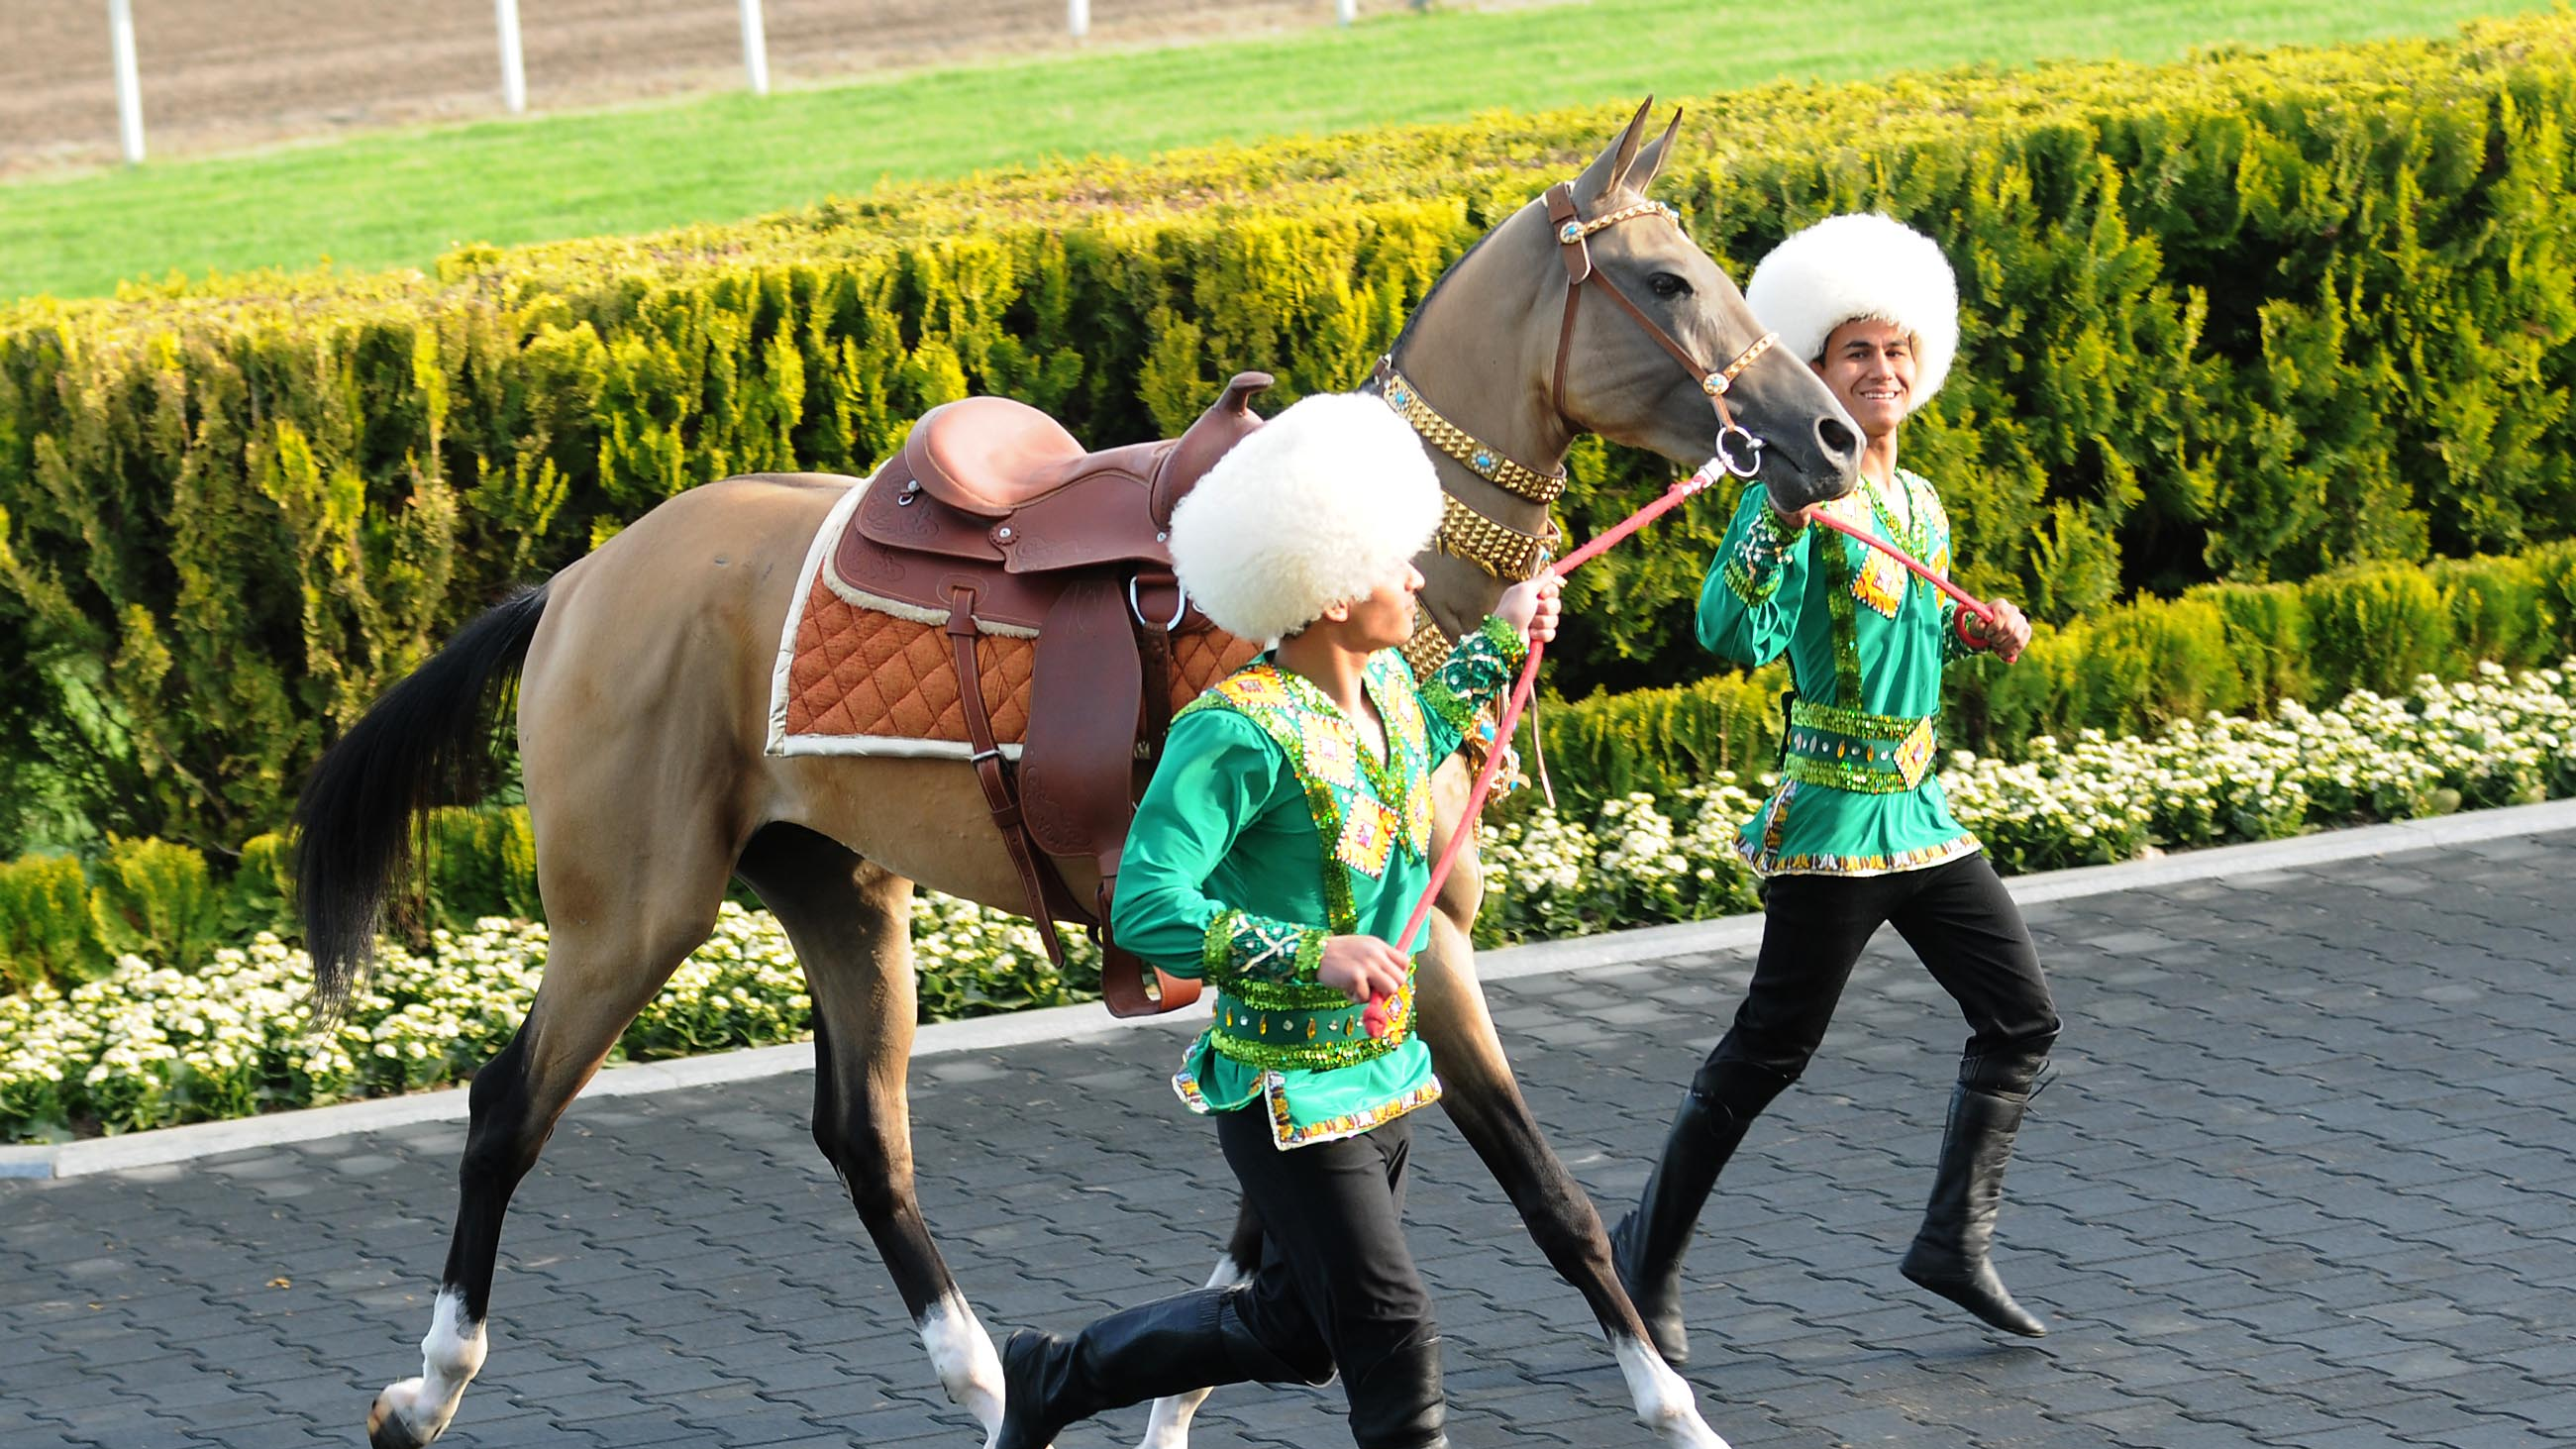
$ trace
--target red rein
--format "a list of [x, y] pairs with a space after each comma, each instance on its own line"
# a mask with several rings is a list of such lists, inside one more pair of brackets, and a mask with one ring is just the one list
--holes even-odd
[[[1460, 824], [1435, 864], [1428, 885], [1397, 942], [1398, 954], [1409, 956], [1415, 939], [1480, 815], [1521, 714], [1532, 696], [1545, 645], [1534, 639], [1510, 699], [1496, 729], [1493, 746], [1477, 776]], [[1672, 486], [1667, 493], [1551, 567], [1562, 578], [1713, 482], [1706, 467]], [[1809, 510], [1809, 519], [1886, 553], [1916, 575], [1923, 578], [1992, 628], [1995, 622], [1992, 610], [1889, 542], [1816, 509]], [[1376, 998], [1363, 1013], [1363, 1020], [1372, 1037], [1383, 1036], [1392, 1026], [1388, 998]]]

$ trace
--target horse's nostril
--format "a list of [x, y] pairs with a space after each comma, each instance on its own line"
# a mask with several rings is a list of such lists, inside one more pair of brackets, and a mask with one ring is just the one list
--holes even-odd
[[1856, 450], [1858, 441], [1852, 430], [1837, 418], [1827, 417], [1819, 420], [1817, 426], [1817, 439], [1827, 455], [1838, 459], [1850, 457]]

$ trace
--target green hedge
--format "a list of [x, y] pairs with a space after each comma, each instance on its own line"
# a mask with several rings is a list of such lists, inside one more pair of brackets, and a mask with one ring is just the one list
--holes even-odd
[[[2300, 584], [2202, 586], [2174, 599], [2137, 599], [2060, 630], [2042, 625], [2020, 664], [1981, 659], [1950, 670], [1943, 743], [2010, 762], [2040, 736], [2066, 740], [2085, 729], [2152, 738], [2174, 722], [2219, 713], [2271, 717], [2285, 701], [2321, 707], [2357, 689], [2401, 696], [2420, 674], [2458, 681], [2488, 662], [2519, 671], [2576, 656], [2576, 541], [2539, 546], [2520, 555], [2343, 568]], [[113, 837], [91, 862], [49, 853], [0, 864], [0, 995], [43, 980], [64, 988], [105, 974], [122, 954], [189, 972], [262, 931], [297, 940], [290, 842], [269, 833], [216, 860], [183, 843]], [[1714, 782], [1749, 781], [1773, 765], [1787, 670], [1777, 666], [1714, 675], [1685, 686], [1598, 694], [1573, 705], [1551, 696], [1538, 711], [1549, 776], [1568, 814], [1589, 812], [1639, 792], [1670, 798]], [[426, 830], [422, 874], [398, 913], [417, 944], [433, 928], [465, 933], [484, 917], [541, 920], [532, 829], [525, 807], [497, 805], [434, 811]], [[1031, 951], [1004, 963], [942, 963], [923, 980], [924, 1011], [953, 1016], [1059, 991], [1043, 954]], [[1097, 967], [1083, 954], [1070, 985], [1090, 991]]]
[[[189, 845], [158, 840], [112, 837], [97, 858], [87, 863], [68, 855], [39, 854], [0, 864], [0, 994], [44, 980], [64, 988], [105, 975], [120, 956], [138, 956], [155, 966], [195, 972], [220, 948], [242, 945], [263, 930], [290, 941], [301, 938], [293, 900], [292, 851], [287, 837], [270, 833], [253, 839], [231, 858], [214, 860]], [[438, 810], [428, 824], [423, 876], [399, 923], [419, 941], [433, 928], [464, 932], [482, 917], [541, 920], [530, 819], [522, 806]]]
[[1740, 775], [1748, 778], [1770, 767], [1778, 750], [1781, 694], [1787, 683], [1786, 666], [1775, 665], [1747, 674], [1720, 674], [1687, 686], [1600, 694], [1571, 707], [1555, 697], [1542, 701], [1537, 713], [1549, 778], [1561, 799], [1589, 803], [1616, 799], [1638, 792], [1669, 796], [1681, 785]]
[[[2576, 542], [2561, 542], [2509, 556], [2434, 561], [2430, 566], [2365, 564], [2331, 572], [2299, 584], [2200, 586], [2175, 599], [2138, 598], [2061, 629], [2041, 625], [2026, 656], [2014, 666], [1982, 658], [1952, 668], [1947, 683], [1943, 743], [2011, 761], [2041, 735], [2070, 740], [2081, 729], [2152, 738], [2174, 721], [2219, 713], [2270, 717], [2285, 700], [2320, 707], [2361, 688], [2384, 696], [2404, 694], [2419, 674], [2461, 680], [2483, 661], [2515, 669], [2549, 666], [2576, 654]], [[1749, 673], [1723, 673], [1684, 687], [1606, 693], [1541, 713], [1548, 758], [1559, 795], [1582, 807], [1638, 790], [1663, 795], [1734, 772], [1769, 770], [1778, 749], [1780, 666]]]
[[[865, 469], [923, 408], [975, 389], [1027, 398], [1104, 445], [1175, 429], [1238, 367], [1269, 367], [1294, 394], [1355, 383], [1441, 270], [1493, 220], [1595, 151], [1621, 116], [1609, 108], [1024, 173], [895, 192], [747, 226], [447, 257], [436, 274], [257, 276], [0, 313], [0, 726], [0, 782], [41, 765], [48, 790], [9, 795], [0, 846], [59, 818], [216, 849], [279, 825], [300, 772], [383, 686], [511, 581], [562, 566], [624, 521], [691, 484], [756, 468]], [[2576, 15], [2479, 24], [2456, 40], [2205, 57], [2173, 67], [2088, 64], [1756, 91], [1695, 101], [1662, 192], [1737, 276], [1788, 230], [1832, 211], [1879, 206], [1932, 231], [1959, 264], [1968, 331], [1961, 368], [1909, 432], [1909, 459], [1942, 484], [1960, 523], [1962, 577], [2070, 624], [2136, 587], [2296, 580], [2348, 561], [2504, 550], [2568, 534], [2576, 509], [2571, 423]], [[1706, 507], [1576, 577], [1559, 683], [1569, 694], [1686, 681], [1698, 668], [1682, 623], [1721, 518]], [[1658, 490], [1665, 465], [1587, 444], [1565, 512], [1580, 537]]]

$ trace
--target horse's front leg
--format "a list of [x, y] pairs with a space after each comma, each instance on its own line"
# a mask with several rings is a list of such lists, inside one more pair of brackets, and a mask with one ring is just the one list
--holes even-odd
[[1432, 914], [1430, 946], [1418, 969], [1419, 1024], [1443, 1086], [1442, 1105], [1510, 1198], [1536, 1244], [1563, 1278], [1584, 1295], [1610, 1343], [1642, 1421], [1678, 1449], [1726, 1449], [1725, 1441], [1701, 1419], [1692, 1389], [1654, 1350], [1641, 1317], [1616, 1277], [1610, 1243], [1593, 1204], [1542, 1135], [1509, 1067], [1477, 977], [1469, 931], [1482, 895], [1475, 858], [1465, 854], [1444, 886], [1438, 910]]

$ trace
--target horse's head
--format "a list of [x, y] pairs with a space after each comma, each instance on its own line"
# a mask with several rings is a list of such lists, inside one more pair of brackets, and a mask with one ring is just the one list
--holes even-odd
[[1585, 171], [1507, 217], [1454, 266], [1408, 322], [1377, 382], [1433, 446], [1451, 493], [1484, 521], [1454, 519], [1423, 563], [1433, 615], [1453, 634], [1472, 620], [1510, 578], [1526, 577], [1545, 542], [1548, 503], [1562, 485], [1561, 462], [1575, 437], [1587, 432], [1658, 453], [1688, 468], [1720, 455], [1755, 473], [1788, 511], [1841, 496], [1854, 486], [1862, 443], [1858, 428], [1805, 361], [1776, 348], [1733, 282], [1646, 190], [1666, 161], [1681, 117], [1650, 142], [1644, 135], [1650, 100]]
[[[1570, 426], [1695, 466], [1719, 451], [1744, 454], [1744, 439], [1716, 448], [1721, 412], [1763, 444], [1759, 476], [1786, 510], [1839, 496], [1853, 487], [1861, 445], [1859, 430], [1803, 359], [1774, 348], [1734, 282], [1687, 236], [1672, 213], [1648, 200], [1646, 190], [1666, 162], [1681, 119], [1678, 111], [1662, 135], [1643, 143], [1650, 100], [1579, 178], [1526, 209], [1542, 222], [1531, 267], [1536, 323], [1525, 334], [1561, 333], [1530, 352], [1546, 351], [1552, 404]], [[1568, 309], [1569, 290], [1581, 299]]]

